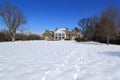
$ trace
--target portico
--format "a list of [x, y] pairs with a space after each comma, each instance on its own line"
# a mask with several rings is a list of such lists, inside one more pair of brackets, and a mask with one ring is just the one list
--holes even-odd
[[62, 40], [66, 39], [66, 33], [64, 29], [59, 29], [55, 31], [54, 34], [54, 40]]

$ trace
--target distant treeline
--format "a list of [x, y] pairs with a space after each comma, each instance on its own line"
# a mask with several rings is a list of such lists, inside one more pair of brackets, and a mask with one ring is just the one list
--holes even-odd
[[[39, 35], [35, 34], [26, 34], [20, 33], [16, 33], [15, 39], [18, 40], [23, 40], [21, 41], [30, 40], [41, 40], [43, 38]], [[11, 41], [10, 33], [7, 31], [1, 31], [0, 34], [0, 39], [1, 43], [3, 41]]]
[[91, 18], [84, 18], [79, 20], [78, 25], [80, 26], [79, 29], [80, 33], [81, 31], [82, 37], [80, 38], [78, 38], [75, 40], [80, 41], [96, 41], [109, 44], [109, 43], [114, 44], [120, 44], [120, 11], [119, 9], [112, 6], [109, 6], [108, 8], [101, 12], [99, 16], [89, 17]]

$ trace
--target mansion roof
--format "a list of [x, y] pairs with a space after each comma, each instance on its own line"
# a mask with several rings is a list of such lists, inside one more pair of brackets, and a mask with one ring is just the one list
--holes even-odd
[[60, 28], [55, 31], [53, 32], [56, 33], [67, 33], [65, 31], [67, 30], [64, 28]]

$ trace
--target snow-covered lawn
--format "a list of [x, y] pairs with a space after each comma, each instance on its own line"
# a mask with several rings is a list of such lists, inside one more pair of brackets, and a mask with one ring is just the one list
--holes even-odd
[[78, 43], [74, 41], [23, 41], [13, 42], [15, 43], [10, 42], [0, 43], [0, 80], [120, 80], [120, 46], [118, 45], [108, 45], [92, 42]]

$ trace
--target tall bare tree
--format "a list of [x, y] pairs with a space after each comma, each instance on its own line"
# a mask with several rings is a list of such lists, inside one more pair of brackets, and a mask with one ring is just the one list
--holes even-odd
[[79, 30], [80, 30], [84, 38], [85, 37], [87, 36], [87, 34], [86, 30], [89, 25], [89, 18], [84, 18], [78, 21], [78, 25], [80, 26]]
[[113, 23], [114, 22], [112, 22], [106, 18], [102, 18], [100, 21], [100, 22], [97, 23], [96, 28], [97, 34], [96, 32], [97, 36], [98, 37], [99, 37], [103, 39], [104, 40], [105, 38], [108, 45], [110, 41], [110, 40], [114, 38], [115, 34], [115, 27]]
[[9, 30], [11, 39], [13, 41], [15, 41], [16, 32], [18, 28], [22, 25], [26, 23], [25, 17], [19, 7], [11, 5], [10, 2], [5, 2], [2, 6], [1, 4], [2, 9], [1, 10], [1, 15], [5, 23]]
[[109, 6], [106, 10], [102, 11], [101, 15], [100, 24], [99, 22], [100, 29], [98, 30], [100, 30], [102, 35], [100, 36], [104, 36], [106, 39], [107, 44], [109, 44], [110, 41], [113, 37], [114, 39], [115, 33], [116, 33], [119, 26], [120, 20], [120, 10], [112, 6]]
[[94, 36], [95, 29], [94, 31], [95, 27], [94, 29], [95, 25], [95, 24], [97, 20], [97, 18], [96, 17], [92, 17], [90, 18], [84, 18], [80, 20], [79, 19], [78, 25], [80, 26], [81, 32], [84, 38], [87, 38], [88, 40], [92, 40], [92, 39]]

